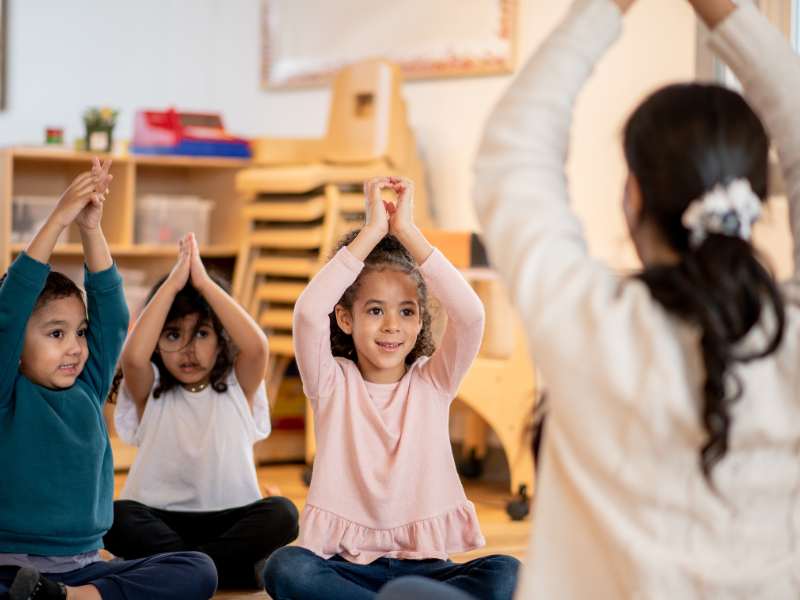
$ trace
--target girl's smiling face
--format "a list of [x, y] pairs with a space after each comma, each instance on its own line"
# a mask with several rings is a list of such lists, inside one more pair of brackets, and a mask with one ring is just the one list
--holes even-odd
[[390, 268], [379, 270], [371, 270], [362, 274], [357, 294], [349, 311], [339, 304], [335, 309], [336, 320], [341, 330], [352, 336], [358, 360], [359, 370], [367, 381], [378, 383], [392, 383], [400, 380], [406, 371], [405, 358], [415, 347], [422, 325], [421, 312], [416, 281], [406, 273]]

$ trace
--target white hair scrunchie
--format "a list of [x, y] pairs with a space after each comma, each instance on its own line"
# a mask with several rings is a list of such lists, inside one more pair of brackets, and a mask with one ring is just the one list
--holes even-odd
[[725, 186], [718, 184], [698, 199], [691, 202], [682, 215], [682, 223], [690, 232], [690, 246], [695, 248], [701, 244], [710, 233], [738, 237], [744, 240], [750, 240], [753, 225], [758, 219], [762, 211], [760, 199], [754, 192], [748, 180], [740, 177]]

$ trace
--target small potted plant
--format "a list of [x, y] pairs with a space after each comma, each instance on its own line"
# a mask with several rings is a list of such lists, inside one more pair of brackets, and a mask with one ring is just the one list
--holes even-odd
[[83, 117], [86, 130], [85, 143], [86, 150], [92, 152], [111, 152], [113, 141], [113, 129], [115, 125], [118, 111], [108, 107], [91, 107], [84, 112]]

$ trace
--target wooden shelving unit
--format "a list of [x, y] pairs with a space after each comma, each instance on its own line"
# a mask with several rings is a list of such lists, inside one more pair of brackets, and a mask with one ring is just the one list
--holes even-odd
[[[109, 155], [99, 154], [99, 158], [113, 158], [111, 171], [114, 176], [104, 213], [103, 228], [115, 259], [122, 268], [133, 268], [146, 271], [145, 281], [149, 282], [167, 271], [176, 254], [176, 245], [135, 244], [135, 220], [137, 199], [147, 194], [193, 194], [215, 202], [210, 218], [209, 242], [201, 248], [201, 254], [230, 277], [243, 233], [242, 212], [246, 199], [235, 187], [235, 177], [240, 170], [251, 165], [250, 160], [234, 159], [172, 156]], [[78, 173], [89, 168], [92, 154], [57, 148], [35, 147], [10, 147], [0, 151], [0, 272], [5, 272], [14, 257], [23, 250], [27, 242], [12, 242], [12, 206], [15, 197], [30, 195], [58, 197]], [[55, 248], [52, 261], [55, 265], [80, 261], [82, 251], [77, 230], [69, 230], [65, 242]]]

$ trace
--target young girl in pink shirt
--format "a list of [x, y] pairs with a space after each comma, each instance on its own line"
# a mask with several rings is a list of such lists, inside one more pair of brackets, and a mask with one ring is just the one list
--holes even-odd
[[[466, 372], [480, 348], [484, 321], [483, 306], [466, 281], [438, 250], [433, 248], [413, 222], [413, 184], [409, 180], [384, 176], [366, 182], [367, 219], [362, 230], [347, 235], [336, 255], [313, 279], [295, 304], [294, 331], [296, 358], [306, 394], [314, 410], [317, 451], [309, 494], [302, 516], [299, 546], [280, 549], [269, 558], [264, 571], [265, 588], [275, 600], [340, 599], [356, 600], [373, 598], [384, 584], [402, 575], [417, 575], [441, 581], [485, 599], [511, 599], [519, 562], [512, 557], [493, 555], [456, 565], [447, 558], [451, 553], [468, 551], [484, 545], [474, 507], [466, 498], [455, 468], [448, 433], [448, 409]], [[433, 352], [428, 287], [447, 313], [447, 328], [437, 350]], [[396, 205], [381, 200], [381, 189], [392, 189], [398, 197]]]

